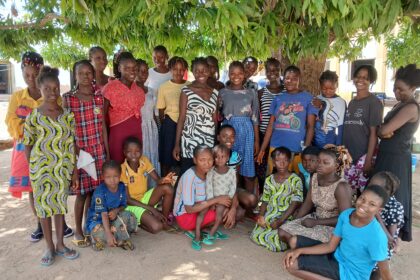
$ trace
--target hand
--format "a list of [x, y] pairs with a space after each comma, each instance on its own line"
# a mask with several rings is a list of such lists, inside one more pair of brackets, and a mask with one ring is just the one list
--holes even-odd
[[382, 137], [380, 138], [384, 139], [391, 138], [394, 134], [395, 133], [391, 132], [388, 134], [382, 135]]
[[71, 184], [71, 188], [73, 192], [74, 192], [79, 189], [79, 181], [78, 172], [77, 168], [75, 168], [73, 173], [72, 175]]
[[216, 198], [217, 200], [217, 204], [223, 205], [224, 206], [228, 208], [230, 208], [232, 202], [229, 196], [225, 195], [221, 196], [220, 196]]
[[365, 176], [365, 177], [371, 172], [372, 168], [372, 160], [367, 160], [366, 158], [363, 168], [363, 172]]
[[257, 160], [256, 160], [258, 164], [261, 164], [263, 160], [264, 154], [265, 154], [264, 150], [260, 150], [257, 156]]
[[230, 229], [234, 227], [236, 223], [236, 208], [231, 207], [233, 208], [229, 209], [225, 209], [228, 210], [223, 216], [223, 220], [224, 226], [226, 229]]
[[159, 180], [159, 184], [172, 184], [173, 180], [173, 176], [177, 175], [176, 174], [175, 172], [171, 172], [169, 173], [164, 177]]
[[315, 97], [316, 98], [313, 98], [311, 102], [314, 107], [318, 109], [321, 109], [322, 107], [322, 101], [319, 99]]
[[163, 223], [166, 223], [167, 222], [167, 218], [160, 212], [156, 209], [155, 208], [151, 208], [150, 210], [151, 214]]
[[257, 157], [259, 153], [260, 150], [260, 146], [258, 142], [254, 142], [254, 156]]
[[266, 228], [266, 222], [264, 216], [260, 215], [259, 215], [257, 219], [257, 223], [256, 221], [257, 225], [259, 225], [261, 227]]
[[111, 234], [107, 234], [107, 243], [109, 247], [115, 247], [117, 244], [115, 237], [114, 238], [113, 234], [109, 233]]
[[174, 159], [178, 161], [180, 161], [181, 157], [180, 159], [180, 147], [179, 145], [175, 145], [175, 146], [172, 153]]
[[282, 223], [278, 220], [277, 220], [275, 221], [274, 221], [270, 224], [270, 228], [273, 229], [278, 229], [280, 227]]
[[388, 243], [388, 247], [390, 250], [394, 248], [396, 245], [396, 241], [392, 238], [393, 237], [389, 235], [388, 237], [387, 235]]
[[312, 227], [316, 226], [316, 220], [311, 218], [308, 218], [304, 219], [301, 223], [302, 226], [309, 228], [314, 228]]
[[283, 262], [284, 266], [286, 269], [291, 267], [300, 255], [299, 251], [295, 250], [291, 250], [287, 252]]
[[118, 209], [114, 209], [108, 212], [108, 214], [109, 220], [111, 221], [115, 220], [118, 214]]

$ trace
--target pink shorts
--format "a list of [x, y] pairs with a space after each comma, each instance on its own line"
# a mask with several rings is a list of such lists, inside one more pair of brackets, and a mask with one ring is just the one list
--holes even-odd
[[[186, 213], [179, 216], [176, 216], [176, 220], [180, 228], [184, 230], [190, 231], [195, 229], [196, 227], [196, 221], [198, 214], [199, 213]], [[209, 210], [205, 215], [203, 221], [201, 225], [201, 229], [202, 228], [214, 222], [216, 217], [216, 212], [213, 210]]]

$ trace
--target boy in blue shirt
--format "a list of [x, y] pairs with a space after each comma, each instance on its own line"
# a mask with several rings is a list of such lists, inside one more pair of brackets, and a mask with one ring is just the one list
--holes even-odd
[[92, 196], [91, 204], [88, 213], [88, 217], [86, 222], [86, 226], [91, 235], [93, 243], [93, 249], [97, 251], [103, 250], [106, 244], [110, 247], [121, 247], [124, 249], [134, 250], [134, 247], [130, 240], [130, 233], [137, 231], [137, 221], [133, 214], [124, 210], [127, 205], [127, 193], [125, 185], [120, 181], [121, 171], [121, 166], [116, 162], [111, 160], [104, 163], [102, 167], [102, 171], [104, 182], [96, 188]]
[[382, 187], [375, 185], [371, 185], [366, 188], [356, 202], [356, 208], [350, 208], [342, 212], [339, 217], [336, 227], [330, 240], [328, 243], [323, 243], [307, 238], [300, 236], [295, 237], [296, 249], [290, 251], [285, 255], [284, 264], [289, 273], [301, 279], [333, 279], [350, 280], [369, 279], [372, 271], [377, 262], [382, 279], [387, 280], [392, 278], [389, 268], [387, 253], [388, 249], [387, 242], [387, 238], [381, 226], [375, 217], [383, 208], [390, 197]]

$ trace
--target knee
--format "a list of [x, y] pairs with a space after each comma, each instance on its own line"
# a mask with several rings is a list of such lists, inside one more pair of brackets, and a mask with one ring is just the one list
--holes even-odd
[[248, 202], [249, 202], [248, 208], [251, 208], [252, 209], [256, 207], [258, 203], [258, 199], [256, 195], [252, 194], [250, 194], [248, 198]]
[[162, 223], [158, 222], [154, 222], [150, 225], [149, 229], [152, 234], [154, 234], [158, 233], [163, 230], [163, 226]]
[[283, 241], [289, 241], [287, 240], [289, 235], [289, 234], [280, 228], [278, 230], [279, 239]]
[[165, 196], [173, 196], [174, 194], [174, 189], [171, 185], [167, 184], [163, 184], [165, 185], [161, 185], [162, 190]]
[[289, 238], [288, 242], [289, 246], [291, 249], [295, 249], [297, 246], [297, 236], [295, 235], [293, 236], [290, 238]]

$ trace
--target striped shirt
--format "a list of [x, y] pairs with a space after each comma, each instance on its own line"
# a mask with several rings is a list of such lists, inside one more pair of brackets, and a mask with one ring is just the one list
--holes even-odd
[[260, 124], [259, 128], [261, 133], [265, 134], [270, 118], [269, 110], [272, 102], [275, 97], [281, 94], [282, 94], [282, 92], [274, 93], [270, 92], [267, 88], [268, 87], [264, 87], [260, 102]]

